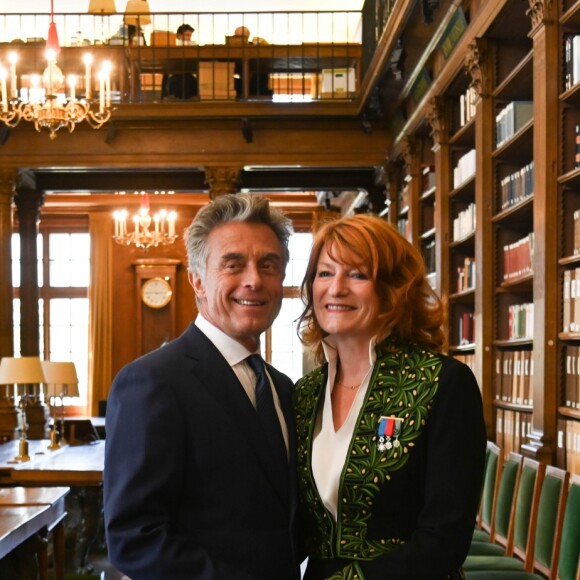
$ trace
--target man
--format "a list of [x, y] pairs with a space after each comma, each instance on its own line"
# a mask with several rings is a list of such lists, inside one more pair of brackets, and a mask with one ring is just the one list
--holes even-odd
[[182, 24], [177, 28], [176, 33], [176, 37], [180, 44], [184, 44], [186, 45], [191, 44], [194, 29], [191, 25], [187, 24]]
[[[180, 99], [190, 99], [198, 96], [198, 80], [196, 76], [190, 73], [176, 73], [172, 74], [164, 74], [162, 78], [162, 98], [172, 97]], [[178, 45], [191, 45], [194, 28], [188, 24], [182, 24], [177, 28], [176, 37]]]
[[259, 351], [260, 335], [270, 326], [281, 308], [283, 278], [288, 258], [289, 219], [269, 207], [267, 199], [252, 195], [225, 195], [200, 210], [186, 234], [190, 282], [195, 292], [199, 316], [179, 338], [127, 365], [115, 379], [108, 399], [106, 425], [107, 435], [104, 482], [105, 521], [110, 561], [133, 580], [294, 580], [298, 578], [292, 534], [295, 505], [295, 444], [291, 402], [293, 385], [289, 378], [268, 365], [265, 395], [269, 393], [280, 444], [263, 428], [257, 389], [261, 380], [246, 357]]

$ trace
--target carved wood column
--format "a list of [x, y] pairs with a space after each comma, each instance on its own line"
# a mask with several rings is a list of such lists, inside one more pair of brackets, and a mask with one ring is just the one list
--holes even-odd
[[[441, 296], [449, 296], [449, 261], [443, 257], [448, 255], [450, 239], [449, 224], [449, 192], [452, 188], [451, 177], [452, 173], [449, 141], [450, 123], [449, 119], [451, 105], [445, 97], [434, 97], [428, 103], [426, 111], [426, 117], [431, 128], [431, 136], [434, 142], [433, 149], [435, 156], [435, 177], [436, 183], [434, 224], [435, 228], [436, 256], [436, 288]], [[447, 335], [450, 331], [446, 326]]]
[[13, 297], [11, 251], [12, 219], [12, 204], [17, 178], [17, 170], [1, 170], [0, 175], [0, 292], [0, 358], [6, 356], [13, 356], [14, 349], [13, 340]]
[[[21, 336], [21, 356], [39, 356], [39, 333], [40, 325], [38, 305], [39, 301], [37, 239], [40, 209], [44, 201], [44, 192], [36, 190], [28, 176], [22, 175], [15, 199], [18, 212], [21, 260], [20, 264], [21, 280], [20, 290]], [[25, 406], [25, 410], [28, 426], [28, 435], [30, 439], [42, 439], [48, 436], [49, 413], [47, 407], [40, 398], [41, 387], [37, 387], [30, 395]]]
[[[0, 175], [0, 358], [13, 356], [14, 349], [13, 338], [13, 291], [11, 253], [12, 215], [11, 206], [18, 173], [14, 170], [1, 170]], [[8, 395], [8, 389], [2, 386], [0, 390], [0, 443], [14, 439], [17, 433], [19, 422], [19, 410], [15, 407], [13, 399]]]
[[533, 83], [534, 105], [534, 236], [534, 298], [533, 401], [532, 432], [522, 448], [525, 453], [548, 463], [554, 462], [557, 444], [556, 439], [556, 421], [558, 405], [558, 351], [557, 344], [559, 327], [558, 312], [558, 303], [561, 299], [558, 289], [558, 214], [557, 193], [558, 141], [558, 124], [554, 122], [553, 112], [558, 110], [560, 85], [555, 80], [555, 73], [561, 65], [559, 60], [558, 3], [549, 0], [539, 1], [530, 0], [529, 14], [532, 24], [534, 74]]
[[21, 258], [20, 268], [21, 274], [20, 299], [21, 323], [21, 356], [39, 356], [39, 331], [40, 325], [38, 308], [39, 294], [37, 263], [38, 265], [37, 244], [38, 224], [40, 216], [40, 209], [44, 201], [44, 192], [38, 191], [26, 185], [20, 185], [17, 189], [15, 200], [18, 212]]
[[493, 238], [493, 225], [492, 218], [494, 210], [491, 192], [495, 191], [495, 177], [492, 153], [494, 146], [492, 121], [495, 117], [493, 100], [491, 96], [495, 82], [494, 76], [495, 46], [489, 40], [478, 38], [468, 45], [465, 57], [465, 68], [471, 79], [470, 85], [477, 93], [475, 120], [475, 143], [476, 157], [475, 194], [477, 234], [475, 238], [476, 274], [475, 293], [475, 338], [476, 342], [475, 357], [475, 373], [482, 390], [485, 418], [488, 436], [493, 439], [495, 432], [495, 414], [493, 404], [493, 337], [495, 316], [492, 312], [494, 307], [494, 292], [493, 283], [494, 277]]
[[240, 188], [241, 174], [242, 169], [238, 166], [205, 167], [206, 182], [210, 188], [209, 193], [212, 200], [219, 196], [239, 192]]

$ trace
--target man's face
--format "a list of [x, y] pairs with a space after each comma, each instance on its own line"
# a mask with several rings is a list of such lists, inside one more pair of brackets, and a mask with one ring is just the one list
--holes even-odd
[[282, 298], [282, 285], [285, 273], [284, 255], [282, 245], [272, 230], [264, 224], [231, 222], [216, 227], [208, 237], [208, 254], [204, 279], [191, 272], [189, 278], [198, 298], [201, 314], [217, 327], [252, 351], [258, 347], [260, 334], [269, 328], [280, 310]]
[[186, 42], [190, 42], [192, 38], [192, 31], [190, 30], [186, 30], [185, 32], [180, 35], [179, 36], [180, 39]]

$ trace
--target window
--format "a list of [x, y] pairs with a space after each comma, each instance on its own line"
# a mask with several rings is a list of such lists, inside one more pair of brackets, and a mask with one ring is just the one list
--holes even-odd
[[[66, 402], [83, 405], [87, 397], [88, 365], [88, 338], [89, 308], [88, 291], [90, 275], [90, 235], [80, 227], [68, 227], [66, 232], [60, 227], [41, 226], [37, 242], [38, 262], [39, 304], [39, 354], [42, 359], [57, 361], [74, 361], [79, 381], [79, 399]], [[15, 295], [13, 315], [14, 319], [14, 345], [15, 355], [19, 356], [21, 352], [20, 327], [20, 243], [19, 234], [12, 234], [12, 270]]]
[[297, 325], [296, 321], [302, 311], [303, 305], [300, 296], [300, 288], [306, 269], [312, 241], [312, 233], [294, 233], [289, 242], [290, 261], [287, 267], [281, 311], [270, 329], [265, 335], [265, 358], [279, 370], [289, 376], [292, 380], [296, 381], [304, 375], [307, 370], [304, 363], [304, 348], [297, 334]]

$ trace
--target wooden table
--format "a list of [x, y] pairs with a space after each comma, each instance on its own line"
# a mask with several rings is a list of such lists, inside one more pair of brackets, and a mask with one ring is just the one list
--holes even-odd
[[67, 498], [66, 510], [77, 523], [73, 529], [65, 523], [69, 536], [74, 534], [73, 553], [67, 555], [67, 567], [83, 574], [87, 565], [88, 552], [92, 541], [96, 538], [102, 511], [102, 484], [105, 442], [100, 440], [88, 445], [65, 446], [53, 451], [48, 450], [49, 440], [31, 440], [29, 444], [30, 461], [21, 463], [14, 462], [14, 458], [18, 453], [18, 441], [11, 441], [0, 445], [0, 484], [23, 486], [65, 486], [73, 488]]
[[[4, 536], [2, 526], [17, 523], [9, 519], [13, 511], [6, 508], [47, 508], [42, 513], [43, 518], [47, 516], [46, 531], [52, 535], [54, 559], [54, 580], [60, 580], [64, 579], [65, 559], [65, 553], [64, 528], [63, 521], [66, 515], [65, 506], [65, 497], [69, 491], [69, 487], [11, 487], [9, 488], [0, 488], [0, 558], [4, 557], [10, 550], [6, 551], [12, 543], [8, 538], [16, 539], [18, 535], [14, 529], [12, 534], [6, 534], [6, 541], [3, 546]], [[42, 542], [38, 555], [40, 576], [41, 580], [48, 578], [48, 563], [47, 544]], [[36, 523], [42, 519], [36, 519]]]
[[49, 440], [31, 440], [29, 444], [30, 461], [21, 463], [12, 461], [18, 454], [18, 441], [11, 441], [0, 445], [0, 484], [24, 485], [69, 486], [101, 486], [104, 463], [104, 455], [105, 441], [97, 441], [89, 445], [69, 446], [64, 446], [55, 451], [48, 450]]

